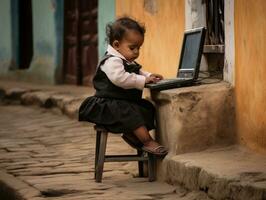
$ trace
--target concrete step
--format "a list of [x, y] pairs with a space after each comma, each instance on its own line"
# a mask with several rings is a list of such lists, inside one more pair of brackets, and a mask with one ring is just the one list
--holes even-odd
[[163, 171], [165, 179], [165, 181], [174, 185], [181, 185], [190, 190], [198, 190], [206, 192], [210, 198], [220, 200], [224, 199], [245, 200], [266, 200], [266, 159], [264, 155], [254, 153], [242, 146], [232, 145], [232, 146], [212, 148], [204, 151], [177, 155], [168, 155], [162, 162]]

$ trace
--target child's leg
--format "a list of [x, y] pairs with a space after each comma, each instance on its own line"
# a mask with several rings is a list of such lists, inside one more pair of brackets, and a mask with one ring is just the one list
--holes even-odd
[[155, 148], [157, 147], [161, 145], [159, 144], [155, 141], [153, 139], [150, 135], [148, 131], [145, 126], [140, 126], [140, 127], [134, 130], [134, 133], [141, 142], [142, 142], [145, 147]]

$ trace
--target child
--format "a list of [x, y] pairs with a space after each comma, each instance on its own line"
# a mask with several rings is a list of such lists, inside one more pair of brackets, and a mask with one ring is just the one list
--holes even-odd
[[142, 70], [140, 65], [134, 61], [139, 55], [139, 51], [144, 41], [145, 28], [136, 21], [127, 17], [123, 17], [118, 19], [114, 22], [107, 25], [106, 29], [107, 39], [109, 44], [105, 56], [99, 62], [97, 70], [93, 80], [96, 91], [95, 95], [86, 99], [82, 104], [79, 111], [79, 120], [92, 122], [104, 127], [109, 131], [115, 133], [124, 133], [124, 139], [129, 142], [139, 145], [144, 151], [152, 153], [159, 156], [168, 154], [166, 148], [162, 146], [153, 140], [148, 131], [155, 128], [154, 121], [155, 110], [152, 104], [148, 101], [142, 98], [142, 91], [146, 83], [155, 83], [163, 78], [161, 75], [148, 73]]

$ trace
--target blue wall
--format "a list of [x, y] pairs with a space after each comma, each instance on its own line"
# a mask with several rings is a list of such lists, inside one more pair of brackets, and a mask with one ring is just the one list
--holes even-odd
[[63, 22], [63, 16], [64, 12], [63, 5], [64, 0], [32, 0], [32, 7], [33, 29], [33, 57], [29, 68], [22, 70], [17, 67], [14, 68], [14, 64], [17, 58], [18, 48], [18, 35], [16, 34], [18, 25], [17, 24], [17, 0], [0, 0], [0, 29], [1, 33], [0, 42], [0, 78], [4, 78], [16, 80], [21, 80], [44, 83], [48, 83], [52, 84], [60, 82], [61, 77], [60, 77], [62, 69]]
[[39, 81], [43, 82], [54, 83], [58, 82], [58, 77], [56, 77], [56, 72], [61, 71], [60, 69], [62, 68], [61, 63], [63, 32], [63, 0], [35, 0], [32, 1], [33, 13], [33, 37], [34, 53], [32, 62], [29, 70], [34, 74], [35, 74], [36, 78], [34, 81]]
[[11, 61], [12, 53], [11, 32], [11, 17], [10, 12], [11, 8], [10, 5], [10, 0], [1, 0], [0, 3], [0, 48], [0, 73], [2, 73], [7, 70], [10, 65]]
[[64, 37], [63, 39], [64, 33], [64, 0], [53, 0], [56, 1], [56, 10], [54, 15], [55, 21], [55, 26], [56, 44], [56, 55], [55, 60], [56, 66], [55, 75], [55, 79], [56, 83], [62, 83], [63, 79], [63, 47]]
[[98, 48], [99, 57], [102, 57], [104, 54], [106, 49], [106, 45], [105, 38], [106, 38], [105, 31], [105, 27], [107, 23], [113, 21], [115, 18], [115, 0], [99, 0], [98, 5], [99, 5], [98, 14], [98, 33], [99, 37], [98, 44], [99, 47]]

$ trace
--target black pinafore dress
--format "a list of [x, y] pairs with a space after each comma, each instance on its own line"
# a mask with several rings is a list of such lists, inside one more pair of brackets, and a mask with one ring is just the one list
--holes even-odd
[[[86, 121], [91, 122], [104, 127], [109, 131], [115, 133], [132, 133], [136, 129], [141, 126], [145, 126], [148, 130], [155, 129], [155, 109], [153, 105], [148, 101], [142, 98], [142, 91], [137, 89], [124, 89], [113, 84], [108, 78], [104, 72], [103, 72], [100, 67], [109, 58], [113, 55], [105, 55], [99, 63], [96, 73], [93, 80], [93, 84], [96, 91], [95, 95], [87, 98], [84, 100], [79, 109], [79, 121]], [[123, 64], [126, 71], [130, 73], [134, 73], [138, 74], [141, 67], [139, 64], [129, 64], [123, 59]]]

